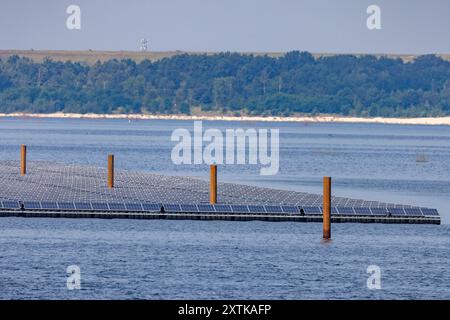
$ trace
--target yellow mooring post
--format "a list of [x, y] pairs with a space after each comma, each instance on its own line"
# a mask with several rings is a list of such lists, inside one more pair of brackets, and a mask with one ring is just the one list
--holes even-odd
[[26, 175], [26, 155], [27, 149], [26, 145], [21, 145], [21, 174], [22, 176]]
[[108, 154], [108, 188], [114, 188], [114, 155], [110, 154], [109, 156]]
[[217, 165], [211, 165], [210, 168], [210, 204], [216, 204], [217, 202]]
[[323, 180], [323, 238], [326, 239], [330, 239], [331, 237], [331, 177], [324, 177]]

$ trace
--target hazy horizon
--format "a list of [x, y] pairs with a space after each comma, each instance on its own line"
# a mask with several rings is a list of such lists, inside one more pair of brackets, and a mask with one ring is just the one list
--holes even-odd
[[[354, 0], [333, 1], [327, 0], [286, 0], [282, 1], [268, 0], [225, 1], [213, 0], [159, 0], [145, 1], [141, 0], [108, 2], [104, 0], [47, 0], [32, 2], [24, 0], [7, 0], [2, 2], [0, 13], [0, 50], [50, 50], [139, 51], [140, 39], [148, 39], [148, 50], [152, 52], [176, 51], [197, 52], [285, 52], [296, 50], [318, 53], [383, 54], [399, 54], [414, 55], [431, 53], [450, 54], [449, 34], [450, 28], [450, 2], [443, 0], [422, 1]], [[70, 14], [66, 13], [67, 7], [73, 4], [81, 7], [81, 30], [69, 30], [65, 24]], [[381, 30], [369, 30], [365, 24], [369, 15], [366, 11], [369, 5], [378, 5], [381, 10]]]
[[257, 54], [280, 55], [295, 51], [309, 52], [313, 55], [348, 55], [374, 55], [403, 56], [418, 56], [432, 54], [446, 56], [450, 55], [450, 53], [442, 52], [408, 53], [410, 52], [315, 52], [308, 50], [293, 49], [286, 51], [233, 51], [229, 50], [213, 51], [200, 51], [178, 50], [149, 50], [145, 52], [138, 50], [120, 50], [122, 49], [112, 50], [79, 49], [68, 50], [70, 49], [36, 49], [32, 48], [28, 49], [2, 48], [0, 52], [10, 51], [27, 52], [27, 53], [34, 52], [38, 53], [41, 52], [58, 52], [65, 53], [76, 52], [109, 53], [122, 53], [152, 54], [152, 53], [157, 54], [173, 53], [202, 54], [238, 53], [239, 54]]

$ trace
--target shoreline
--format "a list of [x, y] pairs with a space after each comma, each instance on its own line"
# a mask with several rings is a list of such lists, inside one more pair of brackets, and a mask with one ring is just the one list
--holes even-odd
[[337, 116], [328, 115], [312, 116], [294, 116], [290, 117], [274, 116], [250, 116], [192, 115], [162, 115], [140, 114], [95, 114], [91, 113], [83, 114], [57, 112], [48, 114], [18, 113], [0, 113], [0, 118], [42, 118], [65, 119], [117, 119], [140, 120], [182, 120], [229, 121], [244, 121], [267, 122], [292, 122], [315, 123], [368, 123], [391, 124], [416, 125], [450, 125], [450, 116], [444, 117], [405, 118], [361, 117]]

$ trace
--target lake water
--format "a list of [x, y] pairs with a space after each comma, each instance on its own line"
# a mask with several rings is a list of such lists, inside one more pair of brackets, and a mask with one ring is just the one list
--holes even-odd
[[[268, 299], [351, 298], [450, 299], [450, 127], [367, 124], [329, 124], [222, 122], [203, 122], [204, 128], [276, 128], [280, 129], [280, 170], [276, 176], [260, 176], [258, 166], [242, 165], [219, 166], [219, 179], [225, 181], [320, 193], [322, 175], [333, 176], [333, 191], [334, 195], [438, 208], [444, 225], [438, 226], [409, 225], [337, 224], [332, 226], [333, 241], [326, 243], [321, 242], [321, 224], [242, 222], [92, 220], [0, 218], [0, 298], [83, 298], [148, 298], [153, 299], [176, 298], [243, 298]], [[65, 120], [0, 118], [0, 159], [19, 159], [19, 144], [28, 144], [28, 160], [43, 160], [105, 166], [107, 153], [116, 154], [116, 168], [175, 175], [191, 175], [208, 178], [207, 165], [173, 165], [170, 156], [174, 143], [170, 141], [172, 130], [179, 128], [194, 129], [191, 121]], [[66, 285], [66, 267], [77, 264], [81, 270], [81, 290], [67, 290]], [[381, 290], [369, 290], [366, 285], [368, 265], [378, 265], [381, 270]]]

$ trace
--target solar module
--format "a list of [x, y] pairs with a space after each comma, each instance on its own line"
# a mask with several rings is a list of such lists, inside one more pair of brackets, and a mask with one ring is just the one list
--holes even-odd
[[215, 212], [215, 209], [213, 205], [205, 204], [199, 204], [197, 205], [199, 212]]
[[248, 205], [249, 212], [252, 213], [266, 213], [264, 206], [260, 205]]
[[93, 211], [94, 210], [109, 211], [109, 208], [107, 203], [100, 203], [94, 202], [96, 203], [91, 203]]
[[404, 210], [406, 214], [406, 215], [411, 216], [422, 216], [422, 213], [420, 209], [418, 208], [405, 208]]
[[24, 204], [24, 208], [27, 209], [33, 210], [34, 209], [41, 209], [41, 205], [40, 202], [31, 201], [29, 202], [25, 202]]
[[198, 212], [198, 209], [196, 205], [194, 204], [183, 204], [179, 205], [181, 206], [181, 211], [184, 212]]
[[42, 209], [48, 209], [53, 210], [58, 209], [58, 206], [56, 202], [41, 202], [41, 205]]
[[79, 210], [92, 210], [91, 204], [89, 203], [85, 203], [75, 202], [74, 204], [76, 209]]
[[163, 204], [164, 210], [168, 212], [180, 212], [182, 211], [180, 205], [178, 204]]
[[3, 201], [3, 207], [6, 209], [16, 209], [20, 208], [19, 202], [17, 201]]
[[[146, 211], [152, 211], [156, 212], [161, 211], [161, 205], [154, 203], [143, 203], [142, 206], [143, 210]], [[127, 204], [127, 209], [129, 208], [129, 204]], [[141, 206], [138, 204], [134, 205], [137, 206]], [[165, 209], [165, 206], [164, 207]]]
[[265, 207], [267, 213], [283, 213], [283, 211], [281, 207], [282, 206], [267, 205]]
[[382, 216], [386, 216], [388, 215], [388, 211], [387, 208], [371, 208], [371, 211], [373, 215]]
[[[126, 203], [125, 206], [127, 211], [141, 211], [143, 210], [143, 206], [139, 203]], [[144, 210], [146, 210], [145, 208]]]
[[355, 207], [354, 210], [356, 215], [364, 215], [368, 216], [372, 215], [370, 208], [364, 207]]
[[230, 206], [231, 205], [216, 204], [215, 206], [214, 204], [215, 211], [218, 212], [224, 213], [228, 212], [232, 212], [232, 210]]
[[321, 207], [312, 207], [306, 206], [301, 208], [304, 210], [305, 214], [310, 215], [318, 215], [322, 214], [322, 212]]
[[59, 202], [58, 205], [59, 209], [64, 210], [74, 210], [76, 209], [74, 204], [70, 202]]
[[337, 209], [339, 213], [339, 214], [346, 215], [354, 215], [355, 213], [353, 208], [351, 207], [338, 207]]
[[109, 208], [110, 210], [119, 211], [126, 211], [126, 209], [125, 204], [121, 203], [109, 203]]
[[249, 211], [248, 207], [245, 205], [231, 205], [232, 211], [235, 213], [248, 213]]
[[424, 216], [439, 216], [439, 214], [437, 210], [435, 209], [421, 208], [421, 210]]
[[295, 214], [296, 214], [300, 213], [299, 208], [295, 206], [282, 206], [282, 209], [284, 213]]
[[404, 216], [405, 214], [404, 209], [402, 208], [388, 208], [388, 212], [393, 216]]

